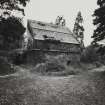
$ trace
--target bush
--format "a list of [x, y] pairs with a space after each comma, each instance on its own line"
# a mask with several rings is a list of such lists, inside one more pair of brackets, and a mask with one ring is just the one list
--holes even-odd
[[49, 56], [51, 57], [46, 57], [46, 62], [44, 63], [37, 64], [35, 68], [35, 71], [43, 73], [46, 72], [44, 73], [53, 72], [60, 72], [65, 70], [65, 66], [63, 62], [61, 62], [63, 61], [59, 59], [61, 58], [53, 57]]
[[89, 46], [82, 52], [81, 57], [81, 63], [86, 63], [88, 69], [88, 65], [91, 64], [91, 68], [92, 66], [97, 68], [98, 67], [105, 65], [105, 56], [104, 51], [105, 53], [105, 48], [101, 47], [103, 46], [97, 45], [91, 45]]
[[16, 49], [18, 50], [14, 50], [10, 52], [9, 57], [9, 61], [16, 65], [19, 65], [24, 64], [24, 63], [26, 59], [26, 52], [25, 51], [21, 49]]
[[8, 61], [6, 57], [0, 57], [0, 75], [4, 75], [9, 74], [14, 72], [14, 68], [13, 70], [12, 66]]
[[82, 52], [81, 57], [82, 58], [80, 58], [82, 62], [88, 63], [92, 63], [98, 61], [99, 59], [99, 53], [97, 53], [97, 47], [96, 47], [92, 45], [89, 46]]
[[80, 70], [74, 67], [72, 66], [74, 65], [68, 65], [67, 63], [68, 61], [66, 60], [69, 60], [62, 55], [59, 56], [55, 56], [57, 57], [51, 56], [47, 56], [46, 58], [46, 62], [44, 63], [37, 64], [36, 67], [34, 67], [31, 71], [31, 72], [35, 72], [36, 74], [36, 72], [46, 75], [62, 76], [68, 75], [72, 75], [76, 74], [80, 72]]

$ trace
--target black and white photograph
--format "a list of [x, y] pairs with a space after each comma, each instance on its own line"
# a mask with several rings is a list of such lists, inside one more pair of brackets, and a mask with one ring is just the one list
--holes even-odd
[[0, 105], [105, 105], [105, 0], [0, 0]]

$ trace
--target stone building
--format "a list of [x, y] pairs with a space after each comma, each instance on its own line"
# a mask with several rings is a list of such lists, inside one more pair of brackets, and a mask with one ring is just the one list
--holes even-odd
[[[39, 56], [43, 57], [45, 55], [51, 55], [53, 56], [62, 55], [66, 56], [69, 60], [79, 60], [80, 52], [80, 45], [78, 41], [77, 41], [73, 35], [73, 34], [66, 26], [58, 25], [52, 23], [48, 23], [32, 20], [28, 20], [27, 27], [27, 32], [29, 37], [29, 41], [28, 48], [31, 52], [31, 53], [33, 52], [32, 56], [31, 54], [32, 59], [31, 60], [33, 59], [33, 56], [35, 56], [34, 58], [34, 61], [36, 56], [36, 59], [37, 59], [38, 55]], [[39, 59], [41, 57], [38, 58]], [[29, 58], [30, 60], [30, 57]]]

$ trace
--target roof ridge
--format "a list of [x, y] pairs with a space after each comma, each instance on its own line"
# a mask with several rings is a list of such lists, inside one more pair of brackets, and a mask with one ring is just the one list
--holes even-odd
[[[72, 33], [70, 29], [68, 27], [64, 26], [57, 25], [52, 23], [50, 23], [39, 21], [28, 19], [28, 23], [34, 23], [36, 26], [32, 28], [39, 28], [40, 27], [42, 29], [51, 31], [51, 30], [55, 31], [56, 30], [58, 32], [71, 33]], [[46, 28], [45, 29], [45, 27], [46, 27]]]
[[53, 25], [51, 26], [57, 26], [59, 28], [65, 28], [71, 30], [66, 26], [57, 25], [51, 22], [47, 22], [41, 21], [37, 20], [39, 21], [35, 20], [27, 19], [28, 21], [38, 23], [38, 22], [43, 23], [47, 25], [51, 25], [49, 26]]

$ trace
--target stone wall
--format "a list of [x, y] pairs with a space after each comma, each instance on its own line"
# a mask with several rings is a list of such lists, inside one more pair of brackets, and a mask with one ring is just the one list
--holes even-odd
[[26, 58], [25, 63], [35, 65], [38, 63], [42, 63], [46, 61], [46, 56], [54, 56], [54, 57], [62, 55], [66, 60], [67, 58], [67, 61], [72, 61], [72, 62], [81, 60], [80, 59], [80, 54], [81, 50], [79, 44], [64, 43], [58, 42], [49, 41], [43, 40], [33, 40], [33, 43], [28, 50], [28, 51], [25, 52], [25, 57], [26, 55], [25, 60]]
[[50, 50], [57, 50], [58, 52], [58, 50], [62, 52], [64, 51], [69, 52], [78, 52], [79, 54], [80, 50], [80, 46], [78, 44], [64, 43], [57, 42], [42, 40], [34, 40], [33, 42], [33, 46], [32, 44], [31, 49], [39, 49], [43, 50], [41, 49], [45, 50], [43, 49]]

